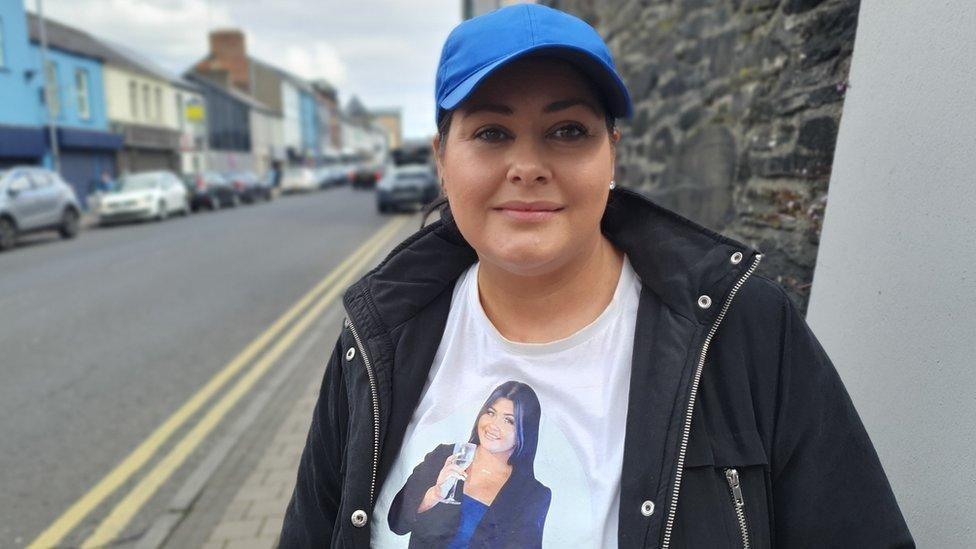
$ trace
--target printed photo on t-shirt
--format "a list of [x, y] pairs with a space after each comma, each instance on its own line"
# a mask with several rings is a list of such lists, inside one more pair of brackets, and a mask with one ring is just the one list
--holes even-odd
[[473, 402], [459, 403], [456, 413], [431, 424], [420, 426], [405, 443], [401, 456], [417, 456], [402, 460], [404, 467], [394, 467], [381, 490], [374, 515], [372, 542], [377, 547], [465, 548], [470, 547], [540, 547], [595, 546], [587, 478], [574, 449], [555, 422], [547, 420], [544, 404], [530, 385], [516, 380], [506, 380], [489, 389], [488, 395]]

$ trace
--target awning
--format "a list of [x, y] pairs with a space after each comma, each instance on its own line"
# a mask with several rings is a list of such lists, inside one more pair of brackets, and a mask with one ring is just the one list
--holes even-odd
[[111, 150], [117, 150], [121, 148], [123, 143], [123, 135], [102, 131], [62, 127], [57, 128], [59, 147], [64, 148]]
[[43, 129], [38, 127], [29, 127], [7, 126], [0, 125], [0, 157], [15, 158], [36, 158], [45, 155], [46, 145]]

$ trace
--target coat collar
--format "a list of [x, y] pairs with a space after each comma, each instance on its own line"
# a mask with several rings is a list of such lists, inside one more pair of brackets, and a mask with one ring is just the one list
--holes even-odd
[[[644, 288], [655, 293], [677, 315], [700, 324], [710, 324], [719, 313], [735, 283], [751, 265], [758, 250], [720, 234], [657, 204], [650, 199], [634, 191], [619, 188], [612, 190], [601, 224], [601, 229], [611, 242], [626, 253]], [[459, 276], [477, 259], [477, 255], [461, 234], [449, 209], [445, 209], [440, 219], [420, 229], [393, 249], [381, 263], [348, 288], [343, 297], [346, 307], [367, 330], [377, 329], [390, 332], [409, 320], [444, 291], [451, 288]], [[703, 301], [711, 303], [703, 307]]]

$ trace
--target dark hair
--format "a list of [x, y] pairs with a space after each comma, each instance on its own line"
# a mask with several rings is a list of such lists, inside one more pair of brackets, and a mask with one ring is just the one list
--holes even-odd
[[[576, 69], [584, 78], [584, 80], [599, 100], [604, 114], [606, 128], [611, 145], [614, 145], [612, 137], [616, 124], [616, 119], [611, 112], [605, 96], [596, 86], [592, 80], [586, 77], [582, 71]], [[437, 122], [437, 130], [439, 137], [437, 155], [442, 157], [445, 150], [449, 130], [455, 109], [443, 111]], [[448, 200], [442, 189], [439, 196], [433, 201], [424, 207], [421, 222], [421, 228], [425, 225], [431, 213], [449, 208]]]
[[508, 460], [515, 470], [530, 475], [534, 475], [534, 460], [538, 444], [539, 424], [541, 413], [541, 407], [538, 399], [533, 389], [527, 384], [510, 380], [498, 386], [488, 397], [477, 415], [471, 434], [469, 442], [481, 445], [478, 433], [478, 421], [499, 398], [506, 398], [512, 401], [514, 406], [516, 441], [515, 448]]

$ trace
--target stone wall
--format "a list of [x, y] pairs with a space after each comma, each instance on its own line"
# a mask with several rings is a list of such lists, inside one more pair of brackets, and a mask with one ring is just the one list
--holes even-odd
[[837, 132], [845, 93], [859, 6], [859, 0], [624, 0], [618, 1], [552, 0], [540, 2], [575, 14], [596, 27], [611, 48], [617, 67], [632, 93], [635, 117], [620, 124], [623, 136], [618, 152], [617, 183], [641, 190], [657, 202], [726, 235], [757, 247], [766, 254], [758, 272], [780, 282], [805, 313], [815, 264]]

